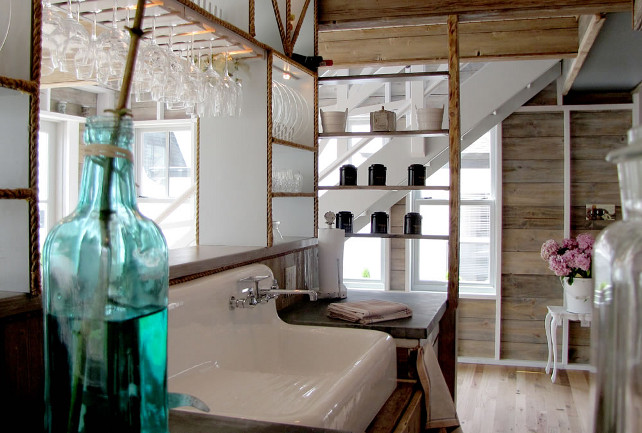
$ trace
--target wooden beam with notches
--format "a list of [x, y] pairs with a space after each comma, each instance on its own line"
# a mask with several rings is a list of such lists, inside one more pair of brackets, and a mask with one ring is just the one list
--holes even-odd
[[[459, 30], [460, 60], [465, 61], [486, 61], [502, 59], [520, 59], [571, 58], [576, 56], [578, 51], [578, 20], [574, 17], [558, 17], [543, 19], [526, 19], [460, 23]], [[440, 24], [407, 26], [323, 32], [319, 32], [319, 55], [332, 60], [335, 66], [357, 66], [391, 64], [420, 64], [446, 61], [448, 57], [447, 26]]]
[[421, 0], [318, 0], [318, 22], [320, 31], [387, 26], [397, 26], [418, 24], [445, 23], [447, 15], [457, 15], [461, 23], [471, 21], [581, 15], [611, 12], [631, 11], [632, 5], [631, 0], [433, 0], [429, 1]]

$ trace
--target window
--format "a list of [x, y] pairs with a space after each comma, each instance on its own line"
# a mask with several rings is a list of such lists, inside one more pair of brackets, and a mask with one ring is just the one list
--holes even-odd
[[167, 240], [168, 248], [179, 248], [195, 244], [195, 194], [196, 190], [195, 179], [195, 123], [190, 120], [185, 121], [168, 121], [136, 122], [136, 174], [138, 189], [138, 202], [141, 212], [146, 216], [153, 219], [161, 228]]
[[[496, 201], [496, 190], [498, 182], [496, 178], [496, 128], [483, 136], [462, 152], [460, 226], [460, 293], [464, 295], [495, 295], [497, 284], [498, 242], [501, 228], [494, 223], [498, 218], [499, 207]], [[445, 290], [448, 278], [448, 240], [411, 240], [411, 277], [413, 290]], [[448, 235], [448, 222], [449, 218], [448, 201], [449, 195], [448, 191], [415, 191], [411, 202], [413, 210], [422, 214], [422, 233], [430, 235]], [[447, 185], [449, 181], [449, 167], [446, 165], [427, 179], [426, 185]]]
[[[386, 239], [378, 238], [348, 238], [344, 244], [343, 283], [349, 288], [366, 288], [383, 290], [385, 287], [385, 278], [386, 272], [384, 246], [387, 244]], [[371, 227], [367, 225], [358, 233], [369, 233]]]
[[39, 224], [39, 234], [40, 248], [41, 250], [49, 230], [58, 218], [56, 210], [55, 194], [56, 188], [56, 177], [55, 162], [57, 134], [57, 126], [54, 122], [41, 121], [38, 136], [38, 174]]

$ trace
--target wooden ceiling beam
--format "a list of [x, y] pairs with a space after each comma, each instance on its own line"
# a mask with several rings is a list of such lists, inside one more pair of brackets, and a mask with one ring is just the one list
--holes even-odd
[[[485, 61], [509, 58], [519, 59], [570, 58], [577, 56], [578, 49], [578, 21], [573, 17], [560, 17], [556, 18], [459, 23], [460, 58], [464, 61]], [[326, 59], [331, 59], [336, 67], [394, 64], [400, 65], [444, 62], [448, 59], [446, 25], [435, 24], [430, 25], [378, 28], [319, 33], [319, 54]]]
[[499, 0], [375, 0], [318, 0], [318, 19], [320, 31], [391, 26], [445, 23], [448, 15], [458, 15], [460, 22], [487, 20], [516, 19], [579, 15], [612, 12], [631, 11], [631, 0], [528, 0], [521, 1]]
[[594, 42], [606, 19], [605, 14], [596, 14], [592, 15], [584, 15], [580, 17], [579, 24], [579, 37], [580, 41], [577, 55], [570, 63], [570, 68], [564, 74], [564, 81], [562, 89], [562, 94], [567, 95], [571, 88], [580, 70], [583, 65]]

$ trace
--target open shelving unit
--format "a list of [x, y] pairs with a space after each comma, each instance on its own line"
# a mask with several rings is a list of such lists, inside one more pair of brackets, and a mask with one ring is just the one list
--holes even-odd
[[[268, 84], [271, 90], [268, 101], [268, 151], [268, 176], [267, 245], [271, 246], [278, 242], [273, 233], [273, 221], [279, 221], [279, 229], [284, 238], [294, 237], [298, 238], [313, 237], [317, 236], [317, 208], [318, 204], [317, 185], [318, 181], [317, 168], [317, 141], [318, 131], [315, 119], [317, 108], [317, 74], [299, 65], [274, 50], [269, 57]], [[302, 175], [302, 188], [300, 192], [285, 192], [275, 190], [273, 173], [279, 170], [292, 170]], [[279, 132], [280, 113], [283, 109], [296, 110], [303, 123], [285, 140]], [[281, 97], [276, 100], [277, 92], [283, 92], [283, 86], [295, 93], [295, 98]], [[287, 99], [290, 106], [279, 106], [284, 105]]]
[[450, 186], [432, 186], [410, 185], [373, 185], [369, 186], [363, 185], [336, 185], [334, 186], [318, 186], [318, 190], [336, 190], [340, 191], [361, 190], [378, 190], [401, 191], [429, 190], [440, 191], [448, 191]]
[[319, 85], [352, 85], [360, 83], [383, 83], [396, 81], [403, 82], [422, 80], [448, 79], [448, 104], [447, 111], [449, 118], [448, 130], [439, 130], [429, 131], [419, 130], [386, 132], [322, 133], [318, 134], [319, 139], [394, 137], [426, 137], [447, 136], [449, 144], [448, 150], [450, 178], [449, 187], [379, 186], [328, 186], [318, 187], [319, 192], [332, 190], [351, 191], [382, 189], [387, 190], [414, 190], [429, 189], [449, 191], [449, 228], [447, 236], [412, 235], [400, 234], [346, 234], [346, 237], [375, 237], [399, 239], [439, 239], [448, 241], [448, 300], [447, 309], [440, 323], [439, 350], [439, 360], [450, 392], [454, 397], [456, 381], [455, 375], [457, 354], [456, 349], [456, 311], [459, 298], [460, 186], [461, 152], [460, 105], [459, 16], [452, 15], [447, 18], [448, 68], [447, 72], [387, 74], [360, 76], [346, 76], [320, 77], [318, 81]]
[[447, 240], [450, 238], [446, 235], [427, 235], [415, 234], [381, 233], [346, 233], [345, 236], [347, 238], [379, 238], [402, 239], [420, 239], [443, 240]]
[[381, 138], [404, 137], [429, 137], [444, 136], [448, 135], [448, 130], [442, 129], [438, 130], [405, 130], [397, 131], [375, 132], [351, 132], [329, 133], [320, 133], [319, 138], [327, 139], [340, 138], [376, 138], [383, 137]]

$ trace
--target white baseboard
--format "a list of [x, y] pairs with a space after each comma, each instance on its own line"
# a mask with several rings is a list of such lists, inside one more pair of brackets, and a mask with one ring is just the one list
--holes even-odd
[[[545, 369], [547, 362], [541, 361], [522, 360], [504, 359], [499, 360], [491, 358], [463, 357], [458, 357], [458, 363], [476, 364], [497, 365], [507, 366], [539, 368]], [[558, 362], [557, 369], [572, 370], [577, 370], [594, 372], [594, 367], [589, 364], [572, 364], [564, 365]]]

